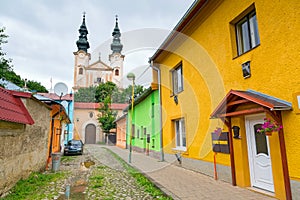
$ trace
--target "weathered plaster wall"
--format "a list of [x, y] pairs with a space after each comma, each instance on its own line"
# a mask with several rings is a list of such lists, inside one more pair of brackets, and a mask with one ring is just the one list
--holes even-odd
[[50, 116], [50, 113], [47, 107], [41, 103], [31, 99], [27, 99], [23, 101], [35, 123], [32, 125], [25, 125], [0, 121], [0, 139], [1, 143], [0, 148], [0, 196], [9, 190], [18, 180], [26, 177], [33, 171], [37, 171], [44, 170], [45, 168], [47, 156], [47, 146]]

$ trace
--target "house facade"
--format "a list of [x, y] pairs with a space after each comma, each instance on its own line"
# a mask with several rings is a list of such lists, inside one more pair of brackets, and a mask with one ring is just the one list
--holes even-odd
[[[73, 95], [72, 93], [68, 94], [66, 94], [61, 97], [56, 94], [52, 92], [49, 93], [38, 93], [38, 94], [34, 96], [40, 100], [40, 101], [44, 102], [50, 106], [55, 105], [59, 107], [61, 112], [60, 114], [67, 115], [63, 117], [69, 120], [68, 123], [63, 123], [61, 126], [60, 143], [61, 145], [65, 144], [74, 137], [73, 132], [74, 123], [73, 122], [73, 114], [74, 106]], [[67, 121], [62, 121], [65, 122]]]
[[160, 116], [158, 96], [158, 90], [150, 87], [142, 94], [135, 99], [133, 103], [133, 110], [131, 104], [124, 110], [128, 112], [127, 117], [127, 135], [126, 139], [127, 147], [130, 147], [130, 142], [132, 146], [132, 150], [150, 155], [159, 159], [161, 155], [161, 143], [160, 132]]
[[[104, 143], [105, 141], [105, 135], [101, 129], [98, 119], [100, 103], [87, 103], [75, 102], [74, 107], [74, 138], [79, 139], [81, 139], [85, 144], [89, 144]], [[126, 108], [127, 104], [113, 104], [115, 103], [111, 104], [111, 109], [117, 113], [116, 118], [117, 118], [123, 115], [123, 110]]]
[[[300, 123], [299, 107], [300, 85], [297, 76], [300, 72], [298, 62], [300, 49], [299, 40], [296, 40], [300, 27], [298, 22], [300, 3], [296, 1], [267, 2], [260, 0], [248, 0], [242, 1], [222, 0], [213, 1], [207, 0], [194, 1], [194, 3], [160, 47], [150, 59], [151, 66], [159, 68], [159, 73], [153, 69], [153, 83], [161, 83], [162, 121], [163, 143], [166, 160], [174, 159], [175, 154], [181, 158], [181, 165], [232, 183], [242, 187], [258, 188], [279, 199], [291, 199], [300, 196], [300, 171], [296, 163], [300, 163], [298, 152], [300, 152], [300, 132], [296, 128], [296, 124]], [[259, 132], [264, 126], [264, 118], [268, 118], [275, 124], [284, 126], [278, 131], [273, 132], [271, 136]], [[227, 140], [212, 140], [216, 130], [221, 130]], [[224, 144], [228, 150], [221, 151], [213, 150], [216, 144]]]
[[127, 114], [124, 114], [124, 115], [116, 119], [116, 146], [117, 146], [124, 149], [126, 148], [126, 130]]

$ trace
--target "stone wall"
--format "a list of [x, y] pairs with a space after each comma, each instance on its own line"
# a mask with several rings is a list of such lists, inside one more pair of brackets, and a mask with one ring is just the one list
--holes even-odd
[[18, 180], [28, 177], [32, 171], [40, 171], [45, 169], [47, 156], [47, 146], [50, 123], [50, 110], [42, 103], [32, 99], [21, 99], [28, 110], [35, 123], [32, 125], [26, 125], [1, 121], [0, 124], [0, 139], [1, 143], [0, 148], [0, 197], [4, 195]]

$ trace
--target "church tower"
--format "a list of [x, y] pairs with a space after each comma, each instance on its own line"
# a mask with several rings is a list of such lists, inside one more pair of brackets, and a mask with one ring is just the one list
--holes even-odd
[[74, 75], [74, 81], [73, 88], [74, 92], [77, 92], [80, 87], [86, 87], [86, 77], [85, 72], [86, 74], [86, 68], [89, 64], [89, 59], [90, 61], [91, 57], [87, 50], [90, 48], [89, 43], [87, 37], [88, 32], [85, 21], [85, 12], [83, 15], [83, 20], [81, 25], [79, 29], [79, 34], [80, 32], [79, 38], [76, 43], [78, 49], [77, 52], [72, 53], [75, 55]]
[[118, 16], [116, 16], [116, 18], [115, 27], [112, 33], [113, 39], [112, 43], [111, 44], [111, 48], [112, 52], [109, 56], [110, 66], [113, 70], [112, 73], [112, 82], [114, 82], [119, 88], [123, 88], [122, 77], [123, 79], [123, 66], [124, 58], [125, 56], [121, 53], [123, 46], [121, 43], [120, 36], [121, 38], [121, 33], [119, 28], [118, 25]]

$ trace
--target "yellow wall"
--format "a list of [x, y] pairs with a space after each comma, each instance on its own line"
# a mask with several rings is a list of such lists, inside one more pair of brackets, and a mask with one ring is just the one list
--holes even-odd
[[[218, 126], [222, 126], [221, 121], [208, 119], [211, 113], [230, 89], [239, 90], [246, 90], [250, 89], [294, 103], [292, 107], [296, 107], [294, 93], [300, 93], [300, 68], [299, 63], [300, 42], [299, 38], [300, 26], [299, 20], [300, 14], [300, 1], [296, 0], [284, 1], [247, 0], [241, 1], [234, 1], [225, 0], [221, 1], [210, 1], [198, 16], [184, 29], [183, 33], [188, 35], [179, 35], [167, 50], [173, 53], [162, 53], [153, 63], [161, 68], [163, 116], [163, 140], [166, 153], [174, 153], [175, 141], [171, 120], [180, 117], [186, 117], [187, 151], [183, 156], [212, 162], [213, 158], [210, 133]], [[260, 45], [248, 52], [240, 56], [236, 55], [234, 28], [230, 23], [254, 3], [256, 10], [260, 40]], [[287, 153], [289, 171], [291, 179], [300, 180], [299, 162], [300, 140], [300, 130], [294, 127], [300, 124], [300, 114], [294, 111], [282, 111], [284, 131]], [[234, 141], [236, 157], [242, 156], [246, 159], [236, 159], [237, 171], [237, 183], [242, 186], [249, 186], [249, 180], [247, 160], [247, 151], [243, 147], [246, 143], [245, 139], [240, 141]], [[170, 70], [176, 66], [181, 60], [183, 64], [184, 90], [178, 96], [179, 102], [176, 106], [171, 95], [171, 79]], [[241, 64], [247, 61], [251, 61], [251, 77], [245, 80], [242, 75]], [[270, 140], [272, 154], [279, 155], [278, 147], [279, 141], [273, 135]], [[217, 160], [219, 164], [230, 166], [229, 155], [218, 154]], [[281, 188], [280, 177], [274, 176], [275, 190]], [[276, 191], [276, 196], [281, 197], [280, 192]], [[235, 120], [244, 121], [243, 117]]]

